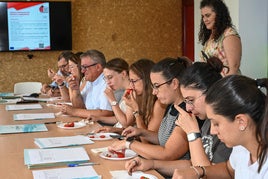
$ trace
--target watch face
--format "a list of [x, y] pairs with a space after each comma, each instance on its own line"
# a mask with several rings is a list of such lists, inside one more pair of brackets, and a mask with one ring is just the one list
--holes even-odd
[[111, 104], [113, 106], [117, 105], [117, 101], [112, 101]]

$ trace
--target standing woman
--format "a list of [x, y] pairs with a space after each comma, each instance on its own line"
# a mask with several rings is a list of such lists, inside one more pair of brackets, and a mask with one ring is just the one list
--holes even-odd
[[224, 68], [221, 74], [224, 76], [234, 74], [240, 74], [240, 70], [239, 70], [242, 53], [242, 48], [240, 36], [234, 27], [227, 7], [222, 0], [202, 0], [200, 6], [202, 19], [201, 20], [199, 35], [199, 41], [203, 46], [201, 57], [201, 61], [207, 61], [207, 59], [214, 56], [219, 58], [223, 63], [226, 68]]
[[205, 99], [207, 116], [211, 121], [211, 133], [217, 135], [219, 139], [229, 147], [233, 147], [233, 150], [228, 161], [208, 167], [196, 167], [194, 171], [192, 168], [175, 172], [173, 178], [196, 178], [198, 174], [199, 179], [203, 177], [212, 178], [241, 178], [245, 179], [260, 178], [268, 178], [268, 163], [267, 159], [268, 147], [268, 97], [259, 88], [264, 87], [268, 90], [268, 78], [254, 80], [244, 76], [232, 75], [222, 79], [214, 84], [208, 91]]

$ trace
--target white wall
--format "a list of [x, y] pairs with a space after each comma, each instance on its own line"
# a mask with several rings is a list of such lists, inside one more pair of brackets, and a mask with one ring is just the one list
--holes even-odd
[[[242, 55], [241, 68], [242, 74], [248, 76], [252, 78], [257, 78], [268, 77], [268, 14], [268, 0], [258, 0], [258, 2], [250, 0], [224, 0], [229, 9], [234, 24], [237, 28], [241, 37], [242, 43]], [[199, 60], [199, 54], [202, 46], [198, 43], [198, 36], [200, 20], [201, 18], [199, 6], [200, 6], [200, 1], [195, 1], [195, 60]]]

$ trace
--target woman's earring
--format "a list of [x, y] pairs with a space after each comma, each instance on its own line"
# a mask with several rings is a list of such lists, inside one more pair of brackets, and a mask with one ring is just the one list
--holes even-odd
[[239, 128], [242, 132], [243, 130], [244, 132], [245, 128], [244, 126], [240, 126]]

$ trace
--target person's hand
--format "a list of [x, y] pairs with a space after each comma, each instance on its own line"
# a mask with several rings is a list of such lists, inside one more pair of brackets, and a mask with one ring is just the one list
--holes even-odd
[[125, 164], [125, 168], [128, 172], [129, 175], [133, 175], [131, 174], [135, 171], [146, 171], [152, 169], [153, 169], [154, 165], [154, 164], [153, 160], [149, 160], [140, 158], [141, 157], [137, 157], [133, 159], [126, 162]]
[[126, 90], [123, 96], [124, 97], [122, 97], [128, 107], [129, 105], [130, 109], [131, 107], [133, 111], [138, 111], [139, 107], [137, 102], [136, 99], [136, 94], [135, 90], [129, 90], [131, 91]]
[[187, 112], [178, 106], [179, 105], [174, 105], [176, 109], [177, 109], [179, 113], [179, 117], [178, 118], [175, 122], [175, 124], [181, 127], [184, 131], [184, 132], [188, 134], [192, 132], [199, 132], [200, 130], [198, 124], [198, 123], [195, 116], [192, 114]]
[[52, 79], [56, 74], [52, 69], [48, 69], [47, 71], [48, 77]]
[[197, 174], [194, 170], [193, 168], [186, 168], [184, 169], [175, 169], [173, 175], [172, 179], [195, 179], [197, 178]]
[[104, 127], [100, 127], [95, 130], [95, 133], [103, 133], [101, 132], [106, 133], [113, 132], [113, 127], [109, 126], [102, 126]]
[[72, 115], [74, 113], [75, 109], [75, 107], [74, 109], [71, 105], [63, 104], [61, 106], [61, 111], [63, 114], [67, 114]]
[[116, 100], [114, 95], [114, 91], [108, 86], [107, 86], [104, 92], [104, 93], [109, 101], [110, 102], [115, 101]]
[[57, 74], [55, 75], [54, 76], [52, 79], [54, 81], [59, 85], [63, 84], [65, 80], [65, 77]]
[[75, 76], [73, 75], [69, 75], [66, 79], [67, 82], [70, 89], [75, 90], [80, 90], [80, 83], [79, 79]]
[[121, 135], [127, 137], [125, 138], [136, 136], [140, 136], [142, 133], [142, 129], [141, 128], [137, 128], [132, 126], [130, 126], [125, 129], [123, 131]]
[[41, 93], [46, 94], [48, 94], [46, 93], [50, 90], [50, 86], [47, 84], [43, 84], [41, 89]]
[[110, 146], [108, 146], [108, 151], [112, 153], [114, 153], [114, 151], [118, 151], [121, 150], [126, 149], [126, 141], [124, 140], [120, 140], [115, 142]]
[[56, 97], [61, 96], [59, 89], [57, 88], [53, 89], [55, 88], [50, 88], [47, 92], [46, 94], [50, 97]]

